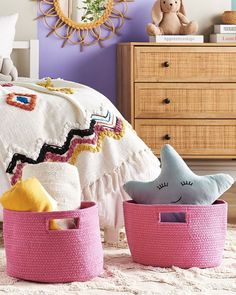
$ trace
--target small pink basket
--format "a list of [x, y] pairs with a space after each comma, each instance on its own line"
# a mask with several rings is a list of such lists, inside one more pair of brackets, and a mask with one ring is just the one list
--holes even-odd
[[[98, 213], [98, 209], [96, 204], [92, 202], [82, 202], [81, 209], [70, 211], [37, 213], [31, 212], [21, 212], [4, 210], [3, 222], [4, 242], [6, 254], [7, 265], [6, 270], [8, 275], [18, 278], [33, 281], [53, 283], [79, 281], [87, 281], [97, 276], [103, 272], [103, 251], [101, 242]], [[65, 230], [49, 230], [49, 221], [53, 219], [63, 219], [66, 218], [75, 218], [77, 228]]]
[[[124, 207], [125, 225], [128, 242], [132, 257], [135, 262], [147, 265], [162, 267], [166, 267], [177, 266], [183, 268], [200, 267], [198, 268], [214, 267], [220, 265], [222, 261], [227, 227], [227, 203], [222, 200], [218, 200], [212, 205], [149, 205], [137, 204], [132, 201], [128, 201], [124, 202]], [[162, 214], [167, 214], [172, 213], [182, 214], [186, 218], [181, 222], [162, 222]]]

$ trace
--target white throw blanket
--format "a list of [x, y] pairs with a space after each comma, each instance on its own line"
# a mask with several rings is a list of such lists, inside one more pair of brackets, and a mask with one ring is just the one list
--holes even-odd
[[[65, 94], [58, 91], [51, 91], [34, 83], [25, 83], [15, 82], [13, 87], [0, 87], [0, 116], [1, 120], [0, 139], [0, 193], [8, 189], [10, 184], [14, 184], [21, 176], [23, 167], [28, 164], [33, 164], [47, 161], [62, 162], [68, 162], [77, 166], [79, 173], [83, 199], [98, 201], [101, 225], [106, 227], [113, 226], [119, 227], [123, 225], [122, 202], [128, 198], [122, 187], [125, 182], [132, 179], [141, 180], [153, 180], [159, 173], [159, 161], [133, 130], [110, 101], [100, 93], [86, 86], [58, 79], [53, 81], [54, 87], [70, 87], [74, 90], [74, 94]], [[8, 104], [6, 100], [10, 93], [15, 93], [15, 101], [21, 103], [25, 102], [24, 94], [37, 96], [35, 108], [30, 111]]]
[[33, 177], [37, 178], [46, 190], [57, 203], [57, 210], [59, 211], [74, 210], [80, 207], [81, 199], [81, 190], [79, 176], [78, 171], [76, 167], [67, 163], [55, 162], [44, 162], [35, 165], [31, 164], [26, 165], [23, 170], [22, 177], [23, 180]]

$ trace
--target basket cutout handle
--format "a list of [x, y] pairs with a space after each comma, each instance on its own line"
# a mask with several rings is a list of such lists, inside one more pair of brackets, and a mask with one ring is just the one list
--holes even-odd
[[[61, 230], [59, 231], [77, 230], [79, 229], [79, 218], [59, 218], [55, 219], [48, 219], [47, 226], [47, 230], [50, 231]], [[54, 226], [53, 227], [50, 225], [54, 224]], [[56, 226], [57, 228], [54, 227]]]
[[55, 212], [52, 213], [50, 217], [46, 218], [46, 229], [49, 233], [62, 232], [77, 230], [79, 229], [80, 219], [79, 213], [75, 214], [71, 214], [70, 211], [68, 211], [66, 212], [60, 213], [60, 215]]
[[171, 208], [169, 208], [166, 210], [164, 209], [160, 211], [158, 211], [157, 217], [159, 226], [160, 225], [175, 224], [180, 226], [182, 225], [184, 226], [189, 225], [190, 221], [190, 212], [187, 210]]
[[168, 222], [173, 223], [187, 223], [186, 217], [186, 213], [184, 212], [178, 212], [180, 213], [175, 212], [171, 212], [165, 213], [167, 212], [161, 212], [159, 216], [159, 222], [162, 223]]

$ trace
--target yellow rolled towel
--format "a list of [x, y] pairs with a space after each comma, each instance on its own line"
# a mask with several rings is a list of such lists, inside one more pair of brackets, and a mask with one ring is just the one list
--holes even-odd
[[[55, 200], [50, 196], [38, 180], [38, 179], [34, 177], [28, 179], [24, 181], [19, 181], [8, 191], [4, 193], [0, 199], [0, 202], [5, 209], [17, 211], [45, 212], [54, 211], [56, 210], [57, 204]], [[59, 228], [54, 220], [50, 220], [50, 229], [59, 229]]]

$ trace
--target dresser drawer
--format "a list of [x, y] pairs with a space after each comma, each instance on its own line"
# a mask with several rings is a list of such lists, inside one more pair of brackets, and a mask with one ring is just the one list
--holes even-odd
[[236, 120], [167, 120], [135, 119], [135, 128], [138, 134], [157, 156], [160, 152], [160, 149], [163, 144], [168, 143], [172, 145], [183, 157], [194, 158], [194, 157], [201, 158], [236, 158]]
[[188, 81], [197, 82], [236, 82], [236, 47], [224, 47], [223, 49], [219, 47], [154, 47], [142, 47], [136, 46], [134, 49], [134, 81], [137, 82], [184, 82]]
[[204, 83], [135, 83], [135, 118], [236, 118], [236, 84], [232, 83], [225, 84], [213, 83], [210, 84]]

